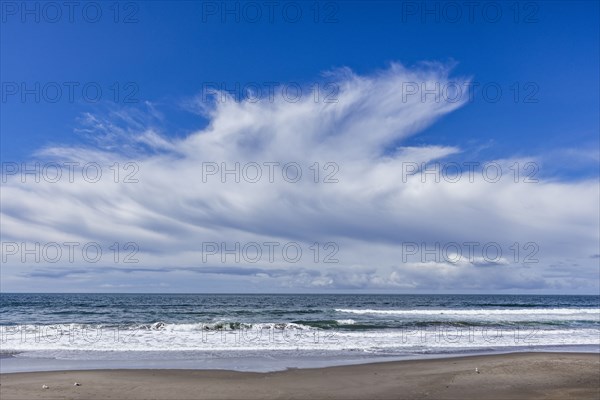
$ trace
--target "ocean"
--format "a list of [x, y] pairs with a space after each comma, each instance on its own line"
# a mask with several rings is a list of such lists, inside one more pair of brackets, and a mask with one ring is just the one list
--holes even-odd
[[270, 371], [294, 367], [312, 367], [389, 360], [516, 351], [600, 351], [600, 296], [484, 295], [323, 295], [141, 294], [6, 294], [0, 294], [0, 372], [64, 369], [123, 368], [216, 368], [236, 370]]

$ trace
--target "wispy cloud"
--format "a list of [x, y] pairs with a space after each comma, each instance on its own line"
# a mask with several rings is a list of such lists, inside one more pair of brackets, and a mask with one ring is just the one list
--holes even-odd
[[[161, 116], [150, 104], [146, 114], [124, 110], [104, 116], [85, 115], [85, 133], [98, 139], [95, 145], [84, 148], [65, 145], [40, 150], [36, 160], [51, 162], [79, 162], [74, 174], [82, 174], [81, 166], [91, 163], [101, 164], [104, 178], [92, 183], [81, 179], [22, 183], [19, 174], [8, 176], [1, 193], [3, 242], [58, 242], [99, 243], [109, 256], [97, 263], [61, 260], [51, 265], [23, 261], [16, 255], [9, 256], [2, 269], [2, 290], [31, 290], [49, 279], [70, 278], [57, 289], [77, 287], [90, 290], [144, 283], [160, 289], [162, 283], [185, 290], [244, 290], [244, 278], [256, 290], [309, 290], [316, 289], [492, 291], [500, 290], [593, 291], [598, 289], [597, 260], [589, 257], [599, 252], [598, 180], [565, 181], [542, 179], [535, 183], [515, 182], [510, 166], [530, 159], [476, 160], [498, 164], [506, 174], [492, 183], [477, 168], [471, 179], [423, 181], [421, 173], [407, 173], [407, 165], [427, 166], [462, 154], [460, 145], [449, 146], [432, 143], [420, 147], [404, 145], [407, 139], [466, 103], [466, 98], [451, 102], [436, 96], [406, 96], [406, 82], [433, 87], [451, 82], [466, 83], [466, 79], [450, 77], [448, 68], [437, 65], [409, 69], [393, 64], [389, 69], [363, 77], [345, 69], [332, 74], [339, 89], [336, 103], [315, 102], [311, 96], [292, 103], [276, 97], [275, 101], [223, 101], [202, 110], [211, 121], [206, 128], [177, 139], [159, 131]], [[402, 244], [473, 243], [498, 243], [505, 252], [500, 259], [482, 259], [480, 254], [469, 260], [437, 260], [403, 259]], [[266, 251], [264, 243], [279, 243], [272, 261], [265, 256], [252, 263], [256, 248], [238, 262], [232, 255], [221, 258], [222, 250], [206, 259], [206, 243], [225, 244], [225, 250], [255, 242]], [[135, 265], [115, 266], [128, 252], [122, 247], [116, 262], [110, 245], [131, 243], [138, 245]], [[296, 243], [304, 252], [300, 262], [287, 261], [280, 250], [287, 243]], [[562, 260], [577, 260], [579, 268], [566, 263], [561, 269], [569, 278], [555, 279], [551, 266]], [[537, 244], [536, 263], [526, 263], [527, 243]], [[189, 278], [199, 273], [211, 278], [190, 286]], [[232, 172], [238, 164], [241, 177], [238, 183]], [[333, 252], [336, 263], [323, 262]], [[257, 164], [263, 174], [256, 180]]]

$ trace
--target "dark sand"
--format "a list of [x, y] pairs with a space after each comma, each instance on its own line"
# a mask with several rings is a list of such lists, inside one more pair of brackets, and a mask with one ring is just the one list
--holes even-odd
[[[0, 375], [0, 399], [198, 399], [462, 399], [600, 399], [600, 355], [579, 353], [515, 353], [511, 354], [381, 363], [314, 369], [300, 369], [269, 373], [254, 373], [208, 370], [108, 370], [20, 373]], [[73, 386], [74, 382], [79, 382], [82, 386]]]

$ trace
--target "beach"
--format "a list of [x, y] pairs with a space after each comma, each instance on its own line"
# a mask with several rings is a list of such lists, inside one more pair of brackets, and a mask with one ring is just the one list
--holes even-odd
[[600, 355], [587, 353], [513, 353], [503, 354], [377, 363], [310, 369], [291, 369], [286, 371], [263, 373], [216, 370], [106, 370], [39, 372], [0, 374], [0, 396], [3, 400], [16, 399], [256, 399], [476, 399], [594, 399], [600, 398]]

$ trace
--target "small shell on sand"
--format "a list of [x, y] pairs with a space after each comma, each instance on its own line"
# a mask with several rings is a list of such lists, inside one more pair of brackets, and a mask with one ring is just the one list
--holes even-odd
[[49, 386], [48, 386], [44, 384], [43, 386], [42, 384], [42, 388], [45, 389], [49, 389]]
[[76, 382], [72, 385], [75, 386], [81, 386], [81, 384], [77, 382]]

